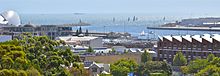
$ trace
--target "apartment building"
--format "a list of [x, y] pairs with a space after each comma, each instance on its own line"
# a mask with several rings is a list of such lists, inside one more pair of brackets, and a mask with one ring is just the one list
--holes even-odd
[[159, 36], [159, 40], [157, 44], [157, 59], [160, 60], [165, 60], [171, 63], [172, 63], [174, 57], [177, 52], [182, 52], [187, 59], [188, 61], [192, 60], [196, 58], [205, 58], [210, 54], [214, 54], [216, 56], [220, 57], [220, 35], [218, 34], [205, 34], [203, 35], [192, 35], [174, 36], [171, 35], [167, 36]]

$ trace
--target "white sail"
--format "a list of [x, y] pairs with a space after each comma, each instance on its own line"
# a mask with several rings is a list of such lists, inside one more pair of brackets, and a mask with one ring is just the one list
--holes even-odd
[[145, 36], [145, 32], [143, 30], [140, 34], [140, 36]]
[[154, 32], [152, 31], [150, 31], [149, 34], [154, 34]]

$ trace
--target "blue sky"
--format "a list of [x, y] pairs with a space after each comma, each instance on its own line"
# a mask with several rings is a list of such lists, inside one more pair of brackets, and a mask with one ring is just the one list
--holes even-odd
[[0, 0], [0, 12], [6, 10], [14, 10], [20, 13], [43, 13], [41, 14], [50, 13], [72, 13], [76, 12], [89, 13], [183, 13], [202, 14], [220, 14], [220, 8], [219, 10], [220, 4], [220, 0]]

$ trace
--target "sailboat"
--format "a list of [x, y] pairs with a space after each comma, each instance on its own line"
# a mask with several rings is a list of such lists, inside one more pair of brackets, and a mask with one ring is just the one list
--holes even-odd
[[115, 16], [113, 19], [113, 22], [115, 22]]
[[130, 17], [128, 17], [128, 23], [130, 21]]
[[167, 19], [164, 17], [163, 20], [164, 21]]
[[140, 34], [140, 36], [145, 36], [145, 34], [144, 29]]
[[149, 34], [154, 34], [154, 32], [152, 31], [150, 31]]
[[136, 19], [135, 15], [133, 18], [133, 21], [137, 20]]

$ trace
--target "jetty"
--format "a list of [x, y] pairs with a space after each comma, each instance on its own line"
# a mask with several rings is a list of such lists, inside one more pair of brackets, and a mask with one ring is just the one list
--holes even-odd
[[147, 29], [151, 29], [164, 30], [186, 30], [199, 31], [220, 31], [220, 27], [147, 27]]

